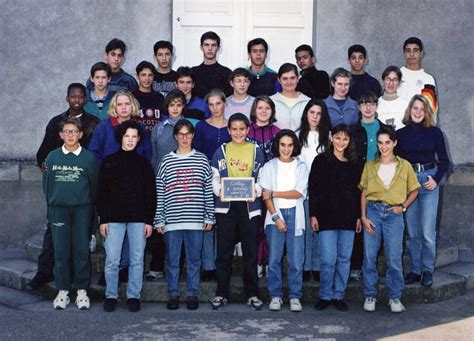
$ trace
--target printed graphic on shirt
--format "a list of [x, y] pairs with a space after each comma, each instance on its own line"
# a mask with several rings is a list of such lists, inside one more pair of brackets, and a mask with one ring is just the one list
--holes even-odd
[[194, 169], [183, 169], [179, 170], [176, 170], [175, 180], [172, 184], [167, 186], [165, 190], [167, 193], [176, 190], [182, 195], [176, 196], [175, 200], [180, 202], [193, 201], [196, 199], [196, 194], [193, 192], [198, 189], [202, 190], [203, 186], [203, 181], [196, 176]]
[[234, 159], [233, 157], [230, 157], [229, 162], [229, 167], [236, 169], [240, 172], [244, 172], [248, 170], [249, 168], [249, 164], [245, 162], [238, 159]]
[[56, 182], [77, 182], [81, 175], [84, 170], [84, 169], [80, 167], [74, 166], [53, 165], [51, 170], [55, 172], [55, 176], [54, 178]]

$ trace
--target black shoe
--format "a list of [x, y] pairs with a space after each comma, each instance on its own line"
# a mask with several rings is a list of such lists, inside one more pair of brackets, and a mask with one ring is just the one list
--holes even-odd
[[128, 268], [124, 268], [119, 270], [119, 283], [128, 283]]
[[426, 271], [422, 273], [421, 285], [425, 287], [431, 287], [433, 283], [433, 275], [431, 272], [427, 271]]
[[311, 277], [311, 271], [303, 271], [303, 282], [307, 282], [310, 281]]
[[106, 287], [105, 273], [102, 273], [97, 283], [99, 286]]
[[177, 296], [170, 296], [166, 306], [168, 310], [177, 310], [179, 307], [179, 297]]
[[117, 302], [117, 299], [110, 298], [106, 298], [103, 304], [104, 311], [108, 312], [112, 312], [115, 311], [116, 306]]
[[313, 279], [318, 282], [320, 282], [320, 271], [312, 271]]
[[39, 289], [46, 284], [50, 282], [54, 279], [52, 275], [48, 275], [42, 272], [37, 272], [33, 279], [26, 285], [26, 289], [30, 291], [38, 290]]
[[127, 303], [129, 310], [129, 312], [136, 312], [140, 311], [141, 307], [140, 300], [136, 298], [129, 298], [131, 299], [127, 299]]
[[319, 311], [326, 309], [330, 304], [331, 302], [330, 300], [326, 300], [320, 299], [315, 305], [315, 309]]
[[404, 282], [406, 284], [412, 284], [421, 280], [421, 275], [411, 272], [405, 277]]
[[348, 307], [346, 303], [342, 300], [332, 300], [332, 302], [335, 306], [337, 310], [345, 312], [348, 310]]
[[188, 310], [197, 310], [199, 306], [199, 302], [197, 296], [188, 296], [186, 302], [186, 306]]

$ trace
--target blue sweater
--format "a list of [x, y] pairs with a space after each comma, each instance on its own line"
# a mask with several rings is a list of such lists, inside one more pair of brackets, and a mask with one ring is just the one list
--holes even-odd
[[402, 158], [407, 160], [413, 164], [418, 163], [423, 164], [438, 163], [438, 169], [433, 179], [439, 184], [442, 178], [449, 168], [449, 160], [442, 131], [437, 126], [425, 127], [421, 124], [414, 124], [412, 123], [396, 131], [398, 141], [397, 148], [397, 154]]
[[329, 115], [330, 116], [331, 124], [333, 127], [339, 124], [343, 123], [347, 125], [351, 125], [355, 124], [358, 120], [359, 116], [359, 109], [356, 101], [352, 100], [352, 99], [348, 97], [341, 111], [339, 107], [332, 96], [328, 96], [324, 101], [327, 106]]
[[[89, 145], [89, 149], [94, 155], [99, 166], [105, 157], [118, 151], [122, 148], [117, 142], [114, 135], [116, 126], [118, 126], [118, 122], [116, 118], [113, 118], [101, 121], [95, 130]], [[136, 148], [137, 153], [150, 161], [152, 154], [150, 139], [145, 127], [140, 124], [143, 133], [143, 137], [139, 142]]]
[[[138, 84], [134, 77], [127, 73], [121, 68], [118, 72], [112, 73], [110, 82], [108, 86], [109, 91], [113, 92], [117, 92], [119, 90], [124, 89], [133, 90], [138, 89]], [[94, 85], [90, 79], [91, 78], [87, 78], [86, 86], [89, 91], [93, 90]]]
[[230, 142], [231, 139], [228, 131], [227, 127], [217, 128], [211, 125], [206, 121], [202, 121], [196, 125], [196, 129], [195, 136], [193, 141], [193, 145], [195, 149], [203, 153], [207, 156], [210, 161], [212, 158], [217, 149], [224, 143]]
[[250, 79], [251, 83], [248, 89], [247, 93], [254, 97], [264, 95], [270, 96], [276, 93], [278, 89], [277, 73], [271, 69], [265, 66], [261, 73], [257, 73], [253, 72], [250, 68], [246, 70], [248, 70], [250, 74]]
[[364, 74], [358, 75], [352, 75], [349, 93], [348, 94], [349, 97], [358, 102], [361, 96], [369, 92], [373, 92], [379, 98], [382, 94], [382, 89], [380, 84], [378, 80], [371, 76], [366, 72]]

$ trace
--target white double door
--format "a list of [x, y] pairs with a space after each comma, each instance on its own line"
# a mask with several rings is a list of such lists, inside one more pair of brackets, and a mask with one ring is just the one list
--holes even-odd
[[221, 48], [218, 57], [218, 62], [232, 69], [239, 67], [247, 67], [249, 64], [247, 52], [247, 45], [248, 41], [257, 37], [264, 38], [269, 45], [269, 52], [267, 58], [267, 65], [277, 71], [280, 65], [286, 62], [295, 63], [294, 50], [299, 44], [307, 44], [312, 45], [313, 29], [313, 0], [276, 0], [272, 1], [258, 0], [173, 0], [173, 43], [175, 47], [175, 55], [174, 68], [181, 66], [193, 66], [202, 63], [202, 53], [200, 49], [200, 36], [207, 31], [215, 31], [221, 38]]

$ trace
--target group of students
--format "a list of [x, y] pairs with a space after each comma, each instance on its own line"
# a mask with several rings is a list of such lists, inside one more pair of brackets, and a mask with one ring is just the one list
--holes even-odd
[[[264, 304], [258, 297], [258, 279], [266, 270], [270, 295], [269, 310], [280, 311], [283, 304], [282, 277], [282, 258], [287, 256], [290, 311], [301, 311], [302, 281], [320, 280], [320, 298], [315, 308], [321, 311], [332, 303], [341, 312], [349, 309], [343, 299], [349, 277], [357, 279], [363, 274], [366, 311], [374, 311], [378, 292], [377, 255], [383, 241], [388, 270], [389, 304], [392, 312], [401, 312], [405, 309], [400, 300], [404, 285], [420, 281], [425, 286], [432, 286], [436, 249], [436, 219], [440, 181], [450, 167], [442, 132], [436, 125], [437, 102], [434, 79], [420, 68], [424, 48], [419, 38], [409, 38], [404, 42], [405, 68], [390, 66], [382, 73], [383, 93], [379, 82], [365, 72], [366, 50], [362, 45], [352, 45], [347, 53], [352, 72], [339, 67], [330, 75], [315, 68], [315, 57], [310, 45], [301, 45], [295, 51], [296, 62], [302, 71], [300, 77], [296, 64], [284, 63], [276, 73], [264, 64], [269, 45], [260, 37], [247, 43], [251, 67], [232, 71], [217, 63], [216, 57], [220, 44], [219, 35], [207, 31], [201, 38], [204, 63], [193, 68], [181, 67], [175, 72], [171, 70], [173, 48], [170, 42], [159, 41], [153, 46], [158, 68], [145, 61], [136, 66], [138, 83], [120, 68], [126, 45], [116, 38], [105, 49], [106, 63], [95, 63], [86, 87], [78, 83], [70, 84], [67, 93], [68, 110], [50, 121], [37, 156], [38, 164], [44, 173], [44, 191], [48, 207], [48, 224], [36, 275], [28, 284], [28, 289], [37, 289], [53, 278], [59, 292], [53, 303], [55, 308], [64, 309], [68, 304], [71, 285], [77, 290], [76, 303], [80, 310], [91, 307], [86, 291], [90, 283], [89, 247], [93, 249], [97, 227], [104, 240], [106, 256], [103, 282], [106, 286], [104, 311], [114, 311], [118, 301], [118, 283], [128, 276], [127, 303], [130, 311], [139, 311], [144, 272], [144, 255], [147, 237], [152, 258], [146, 280], [156, 280], [166, 274], [169, 298], [167, 309], [179, 309], [179, 280], [182, 258], [186, 259], [186, 307], [193, 310], [199, 307], [198, 294], [200, 280], [217, 280], [216, 295], [210, 299], [212, 309], [219, 309], [228, 302], [235, 245], [240, 242], [243, 261], [244, 294], [249, 306], [258, 311]], [[256, 199], [245, 202], [221, 200], [221, 180], [225, 177], [254, 177]], [[402, 257], [405, 222], [407, 227], [411, 272], [403, 279]]]

